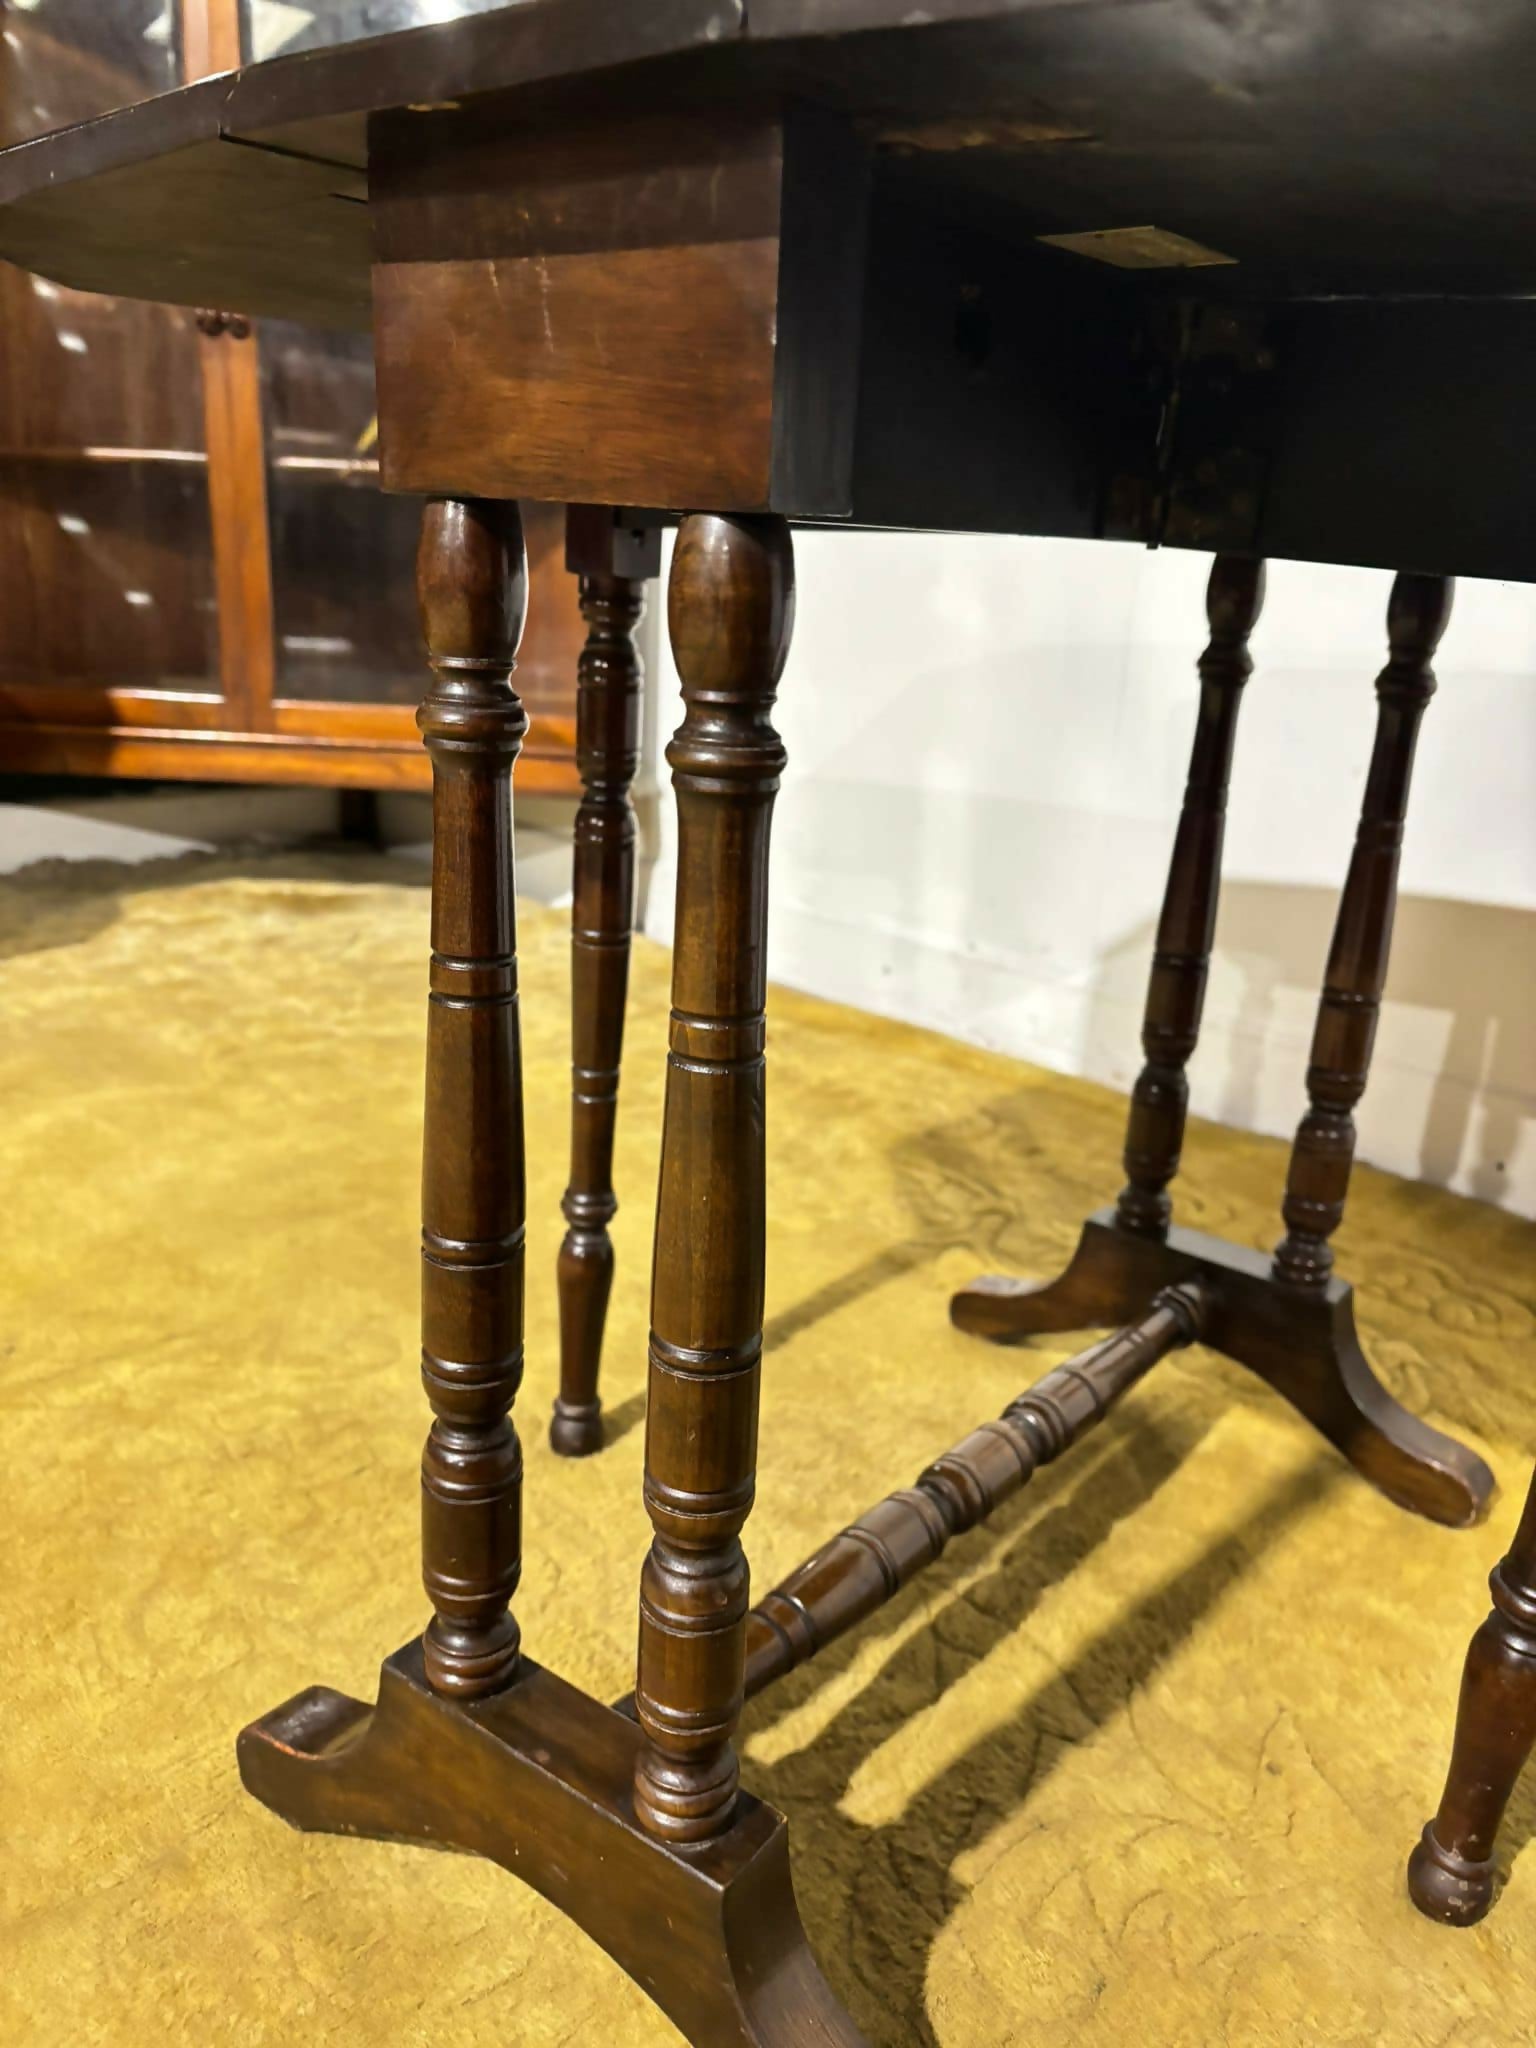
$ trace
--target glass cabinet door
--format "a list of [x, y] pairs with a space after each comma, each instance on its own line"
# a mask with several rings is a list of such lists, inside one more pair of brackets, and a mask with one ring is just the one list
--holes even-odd
[[[199, 339], [193, 313], [68, 291], [8, 265], [0, 265], [0, 683], [10, 688], [217, 691], [217, 625]], [[0, 141], [10, 143], [174, 86], [181, 62], [175, 0], [36, 0], [6, 7], [0, 51]]]
[[260, 61], [269, 57], [460, 18], [513, 4], [513, 0], [241, 0], [243, 48], [247, 61]]
[[414, 709], [423, 693], [413, 565], [421, 511], [416, 500], [388, 496], [378, 490], [373, 365], [369, 336], [323, 332], [280, 320], [259, 322], [274, 616], [274, 695], [278, 701], [393, 704]]
[[[299, 706], [397, 706], [405, 728], [425, 689], [414, 575], [421, 501], [379, 490], [374, 378], [370, 337], [320, 332], [292, 322], [259, 321], [274, 616], [274, 691], [279, 722], [291, 728]], [[530, 613], [519, 661], [517, 685], [533, 721], [527, 753], [568, 759], [573, 747], [575, 667], [584, 635], [574, 579], [564, 572], [564, 508], [525, 501], [522, 506], [530, 572]]]
[[[83, 772], [206, 775], [424, 787], [428, 770], [412, 717], [425, 686], [413, 586], [420, 503], [379, 491], [371, 340], [272, 320], [247, 321], [240, 306], [198, 312], [76, 293], [0, 264], [0, 742], [15, 760]], [[0, 0], [0, 142], [16, 141], [174, 87], [183, 78], [260, 57], [488, 10], [502, 0]], [[522, 783], [552, 790], [573, 787], [575, 667], [584, 632], [573, 579], [564, 573], [562, 509], [525, 506], [533, 591], [518, 675], [531, 720]]]

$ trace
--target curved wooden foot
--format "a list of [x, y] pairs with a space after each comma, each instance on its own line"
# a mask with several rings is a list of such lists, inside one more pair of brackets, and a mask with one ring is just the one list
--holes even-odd
[[1489, 1579], [1494, 1608], [1471, 1640], [1464, 1668], [1451, 1762], [1436, 1817], [1426, 1827], [1408, 1862], [1408, 1887], [1414, 1903], [1428, 1917], [1451, 1925], [1472, 1925], [1486, 1914], [1495, 1894], [1495, 1842], [1509, 1796], [1536, 1743], [1536, 1478], [1535, 1474], [1516, 1541]]
[[1493, 1491], [1493, 1474], [1477, 1454], [1416, 1418], [1391, 1396], [1372, 1371], [1357, 1337], [1351, 1288], [1335, 1279], [1321, 1287], [1297, 1288], [1275, 1278], [1267, 1256], [1176, 1226], [1163, 1238], [1135, 1235], [1118, 1228], [1112, 1208], [1090, 1217], [1070, 1266], [1044, 1288], [988, 1278], [954, 1296], [950, 1316], [960, 1329], [1008, 1344], [1050, 1331], [1111, 1326], [1134, 1320], [1162, 1288], [1199, 1277], [1210, 1289], [1211, 1301], [1203, 1341], [1256, 1373], [1279, 1392], [1375, 1486], [1396, 1503], [1444, 1524], [1464, 1527], [1479, 1519]]
[[699, 2048], [862, 2048], [862, 2038], [820, 1974], [801, 1925], [790, 1878], [786, 1823], [772, 1808], [741, 1794], [731, 1826], [702, 1849], [675, 1852], [641, 1832], [633, 1816], [632, 1782], [641, 1734], [635, 1725], [525, 1658], [507, 1691], [468, 1706], [445, 1700], [427, 1689], [419, 1639], [386, 1661], [376, 1708], [325, 1688], [311, 1688], [242, 1732], [237, 1746], [242, 1780], [255, 1796], [295, 1827], [456, 1848], [487, 1856], [530, 1883], [602, 1946]]
[[1096, 1229], [1097, 1217], [1086, 1226], [1068, 1267], [1052, 1281], [1036, 1282], [985, 1274], [950, 1298], [950, 1320], [961, 1331], [1001, 1344], [1019, 1344], [1037, 1335], [1123, 1325], [1145, 1312], [1149, 1299], [1136, 1269], [1118, 1256], [1119, 1231]]

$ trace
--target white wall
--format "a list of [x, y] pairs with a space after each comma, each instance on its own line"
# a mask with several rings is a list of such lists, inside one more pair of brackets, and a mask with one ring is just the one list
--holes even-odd
[[[848, 534], [798, 536], [799, 612], [778, 720], [791, 760], [775, 823], [770, 965], [774, 978], [1124, 1088], [1135, 1077], [1143, 988], [1193, 724], [1207, 557], [1098, 544]], [[1403, 863], [1394, 959], [1369, 1090], [1359, 1115], [1360, 1157], [1536, 1215], [1536, 588], [1463, 582], [1437, 665], [1440, 682], [1422, 737]], [[1273, 564], [1238, 735], [1218, 939], [1201, 1046], [1191, 1069], [1193, 1110], [1225, 1122], [1288, 1136], [1299, 1114], [1316, 993], [1351, 841], [1374, 723], [1372, 680], [1385, 655], [1385, 573]], [[658, 866], [646, 900], [646, 929], [670, 937], [674, 886], [671, 805], [662, 803]], [[665, 646], [656, 657], [654, 771], [681, 709]]]

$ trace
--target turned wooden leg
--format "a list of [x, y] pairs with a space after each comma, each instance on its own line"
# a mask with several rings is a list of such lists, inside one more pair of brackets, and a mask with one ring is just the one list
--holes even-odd
[[770, 716], [791, 633], [794, 584], [790, 532], [782, 519], [695, 515], [680, 530], [669, 585], [669, 627], [685, 703], [685, 718], [669, 749], [678, 806], [678, 874], [670, 1043], [654, 1262], [644, 1494], [655, 1536], [642, 1574], [636, 1708], [644, 1736], [636, 1768], [635, 1805], [642, 1826], [669, 1843], [705, 1842], [728, 1827], [737, 1799], [738, 1772], [732, 1739], [741, 1708], [749, 1575], [740, 1537], [753, 1499], [763, 1310], [765, 949], [769, 820], [785, 757]]
[[[1198, 1040], [1218, 903], [1227, 793], [1242, 691], [1253, 667], [1247, 644], [1265, 601], [1264, 562], [1220, 555], [1214, 560], [1205, 595], [1210, 640], [1199, 661], [1200, 699], [1190, 767], [1158, 925], [1141, 1035], [1145, 1061], [1132, 1092], [1124, 1154], [1127, 1179], [1112, 1218], [1117, 1229], [1143, 1238], [1164, 1238], [1173, 1208], [1167, 1191], [1180, 1162], [1188, 1099], [1185, 1069]], [[1126, 1322], [1146, 1301], [1113, 1284], [1104, 1264], [1087, 1265], [1080, 1257], [1067, 1272], [1041, 1285], [985, 1275], [951, 1298], [951, 1318], [959, 1329], [1005, 1341], [1056, 1331]]]
[[435, 682], [417, 717], [433, 764], [433, 879], [423, 1183], [423, 1380], [435, 1416], [422, 1461], [423, 1579], [435, 1613], [423, 1638], [426, 1679], [438, 1693], [475, 1699], [505, 1686], [517, 1668], [520, 1635], [509, 1605], [520, 1574], [521, 1450], [509, 1415], [523, 1363], [524, 1155], [515, 943], [510, 775], [527, 723], [510, 683], [526, 611], [526, 563], [517, 506], [438, 500], [426, 507], [418, 563], [419, 608]]
[[629, 790], [639, 762], [642, 667], [634, 637], [645, 606], [645, 579], [659, 570], [659, 532], [621, 528], [606, 507], [572, 507], [568, 516], [567, 566], [580, 577], [580, 603], [589, 631], [578, 669], [577, 764], [584, 791], [575, 826], [572, 934], [572, 1139], [570, 1180], [561, 1206], [568, 1225], [558, 1260], [562, 1374], [550, 1428], [551, 1445], [562, 1455], [583, 1456], [602, 1446], [599, 1365], [615, 1260], [608, 1227], [618, 1207], [611, 1177], [634, 903], [636, 827]]
[[1262, 602], [1262, 565], [1218, 559], [1207, 594], [1213, 637], [1202, 662], [1201, 717], [1158, 936], [1144, 1032], [1147, 1061], [1133, 1099], [1125, 1157], [1129, 1181], [1116, 1206], [1089, 1217], [1068, 1268], [1045, 1284], [986, 1275], [952, 1297], [955, 1326], [998, 1343], [1021, 1343], [1040, 1333], [1129, 1323], [1159, 1289], [1197, 1278], [1209, 1289], [1205, 1343], [1248, 1366], [1296, 1407], [1370, 1481], [1399, 1504], [1456, 1526], [1476, 1521], [1492, 1492], [1492, 1474], [1475, 1452], [1423, 1424], [1394, 1400], [1374, 1374], [1358, 1340], [1351, 1290], [1332, 1276], [1327, 1238], [1341, 1216], [1354, 1134], [1348, 1111], [1363, 1089], [1385, 968], [1400, 838], [1417, 720], [1434, 686], [1429, 661], [1449, 609], [1450, 584], [1428, 576], [1398, 577], [1390, 611], [1391, 661], [1378, 683], [1382, 709], [1355, 855], [1339, 916], [1308, 1077], [1314, 1106], [1298, 1137], [1285, 1213], [1290, 1234], [1274, 1260], [1172, 1224], [1166, 1190], [1178, 1164], [1186, 1102], [1184, 1068], [1198, 1031], [1217, 897], [1225, 788], [1241, 687], [1249, 669], [1245, 640]]
[[1210, 575], [1206, 600], [1211, 639], [1199, 662], [1200, 704], [1190, 767], [1157, 933], [1142, 1034], [1145, 1063], [1133, 1089], [1124, 1156], [1127, 1183], [1117, 1201], [1117, 1221], [1126, 1230], [1154, 1236], [1165, 1234], [1172, 1216], [1168, 1187], [1179, 1167], [1188, 1101], [1186, 1066], [1198, 1039], [1217, 910], [1227, 794], [1241, 693], [1253, 667], [1247, 644], [1264, 602], [1265, 571], [1263, 562], [1218, 555]]
[[1451, 1763], [1436, 1817], [1428, 1823], [1408, 1862], [1408, 1885], [1415, 1904], [1429, 1917], [1455, 1925], [1472, 1925], [1486, 1914], [1494, 1894], [1496, 1838], [1508, 1798], [1536, 1742], [1536, 1477], [1535, 1473], [1512, 1549], [1490, 1576], [1493, 1609], [1470, 1643], [1464, 1669]]
[[788, 530], [780, 520], [691, 519], [679, 543], [673, 626], [689, 711], [672, 751], [682, 823], [674, 1016], [656, 1269], [647, 1495], [657, 1538], [644, 1578], [640, 1669], [646, 1704], [643, 1727], [521, 1656], [508, 1602], [517, 1580], [519, 1457], [508, 1414], [520, 1371], [523, 1174], [515, 984], [509, 777], [524, 718], [509, 683], [525, 606], [521, 534], [514, 508], [443, 502], [427, 510], [420, 561], [422, 608], [436, 681], [420, 717], [434, 766], [434, 895], [425, 1187], [425, 1373], [436, 1416], [424, 1463], [426, 1581], [435, 1611], [425, 1635], [385, 1661], [376, 1706], [314, 1685], [244, 1729], [237, 1746], [244, 1785], [295, 1827], [469, 1850], [498, 1861], [579, 1923], [701, 2048], [863, 2048], [860, 2034], [820, 1974], [795, 1905], [784, 1819], [737, 1787], [730, 1738], [741, 1703], [747, 1576], [739, 1539], [752, 1489], [763, 1264], [763, 920], [769, 809], [783, 753], [767, 719], [790, 628], [792, 580]]
[[1298, 1286], [1324, 1286], [1334, 1265], [1330, 1239], [1343, 1217], [1356, 1136], [1352, 1112], [1366, 1085], [1390, 950], [1402, 838], [1419, 722], [1436, 686], [1431, 660], [1450, 615], [1454, 584], [1446, 577], [1401, 573], [1394, 581], [1388, 612], [1390, 660], [1377, 679], [1378, 721], [1356, 840], [1333, 935], [1307, 1071], [1309, 1107], [1295, 1138], [1282, 1211], [1287, 1233], [1274, 1253], [1276, 1276]]

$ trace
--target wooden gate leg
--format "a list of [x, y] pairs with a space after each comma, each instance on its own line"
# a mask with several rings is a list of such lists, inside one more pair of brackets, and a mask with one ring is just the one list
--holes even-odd
[[766, 718], [788, 631], [791, 589], [788, 532], [779, 521], [690, 520], [681, 540], [672, 614], [690, 712], [673, 754], [683, 818], [676, 1015], [658, 1258], [658, 1349], [652, 1360], [651, 1502], [659, 1536], [648, 1578], [648, 1731], [522, 1656], [507, 1603], [517, 1578], [519, 1457], [507, 1413], [520, 1368], [523, 1147], [518, 1081], [508, 773], [523, 725], [508, 679], [521, 625], [524, 579], [515, 510], [446, 503], [428, 508], [419, 566], [436, 683], [421, 716], [434, 767], [434, 903], [425, 1179], [425, 1373], [437, 1418], [424, 1465], [426, 1577], [435, 1612], [426, 1634], [384, 1662], [376, 1706], [313, 1686], [242, 1731], [237, 1751], [246, 1788], [295, 1827], [466, 1849], [492, 1859], [536, 1888], [602, 1945], [698, 2048], [858, 2048], [862, 2039], [819, 1972], [797, 1913], [783, 1818], [736, 1787], [729, 1741], [741, 1700], [746, 1571], [737, 1536], [750, 1501], [762, 1298], [762, 928], [768, 807], [782, 754]]
[[580, 604], [590, 629], [578, 670], [577, 763], [584, 790], [574, 830], [572, 941], [572, 1174], [561, 1206], [568, 1226], [558, 1259], [561, 1346], [560, 1387], [550, 1426], [550, 1444], [560, 1455], [583, 1456], [601, 1448], [600, 1359], [615, 1260], [608, 1227], [617, 1210], [612, 1165], [635, 891], [635, 819], [629, 791], [639, 762], [642, 668], [634, 637], [645, 607], [645, 581], [659, 572], [660, 531], [622, 525], [608, 507], [570, 507], [567, 518], [567, 567], [579, 577]]
[[1295, 1285], [1320, 1287], [1334, 1267], [1330, 1238], [1342, 1220], [1356, 1137], [1352, 1112], [1366, 1085], [1390, 950], [1401, 848], [1418, 727], [1436, 685], [1431, 661], [1450, 614], [1454, 586], [1450, 578], [1402, 574], [1394, 580], [1388, 615], [1390, 660], [1377, 680], [1378, 724], [1354, 850], [1334, 929], [1306, 1078], [1310, 1106], [1297, 1131], [1282, 1209], [1288, 1232], [1275, 1251], [1276, 1275]]
[[501, 1688], [515, 1672], [520, 1637], [509, 1604], [520, 1574], [521, 1451], [509, 1412], [523, 1372], [525, 1181], [510, 780], [528, 720], [510, 682], [526, 616], [526, 560], [518, 508], [435, 500], [425, 511], [417, 570], [422, 619], [435, 682], [418, 715], [434, 775], [432, 924], [423, 1181], [423, 1381], [435, 1415], [422, 1464], [424, 1581], [435, 1612], [424, 1639], [425, 1673], [434, 1690], [475, 1699]]
[[1008, 1344], [1045, 1332], [1126, 1324], [1160, 1288], [1199, 1277], [1211, 1291], [1205, 1340], [1273, 1385], [1388, 1498], [1438, 1520], [1462, 1526], [1478, 1518], [1493, 1489], [1492, 1473], [1472, 1451], [1415, 1419], [1380, 1385], [1358, 1341], [1351, 1289], [1333, 1277], [1328, 1239], [1341, 1216], [1355, 1134], [1350, 1112], [1363, 1090], [1387, 962], [1399, 853], [1417, 724], [1435, 684], [1430, 660], [1448, 615], [1452, 585], [1444, 578], [1402, 574], [1394, 583], [1389, 610], [1390, 661], [1378, 680], [1380, 714], [1356, 846], [1338, 917], [1308, 1076], [1311, 1109], [1298, 1134], [1284, 1208], [1288, 1233], [1273, 1260], [1168, 1222], [1165, 1190], [1178, 1158], [1183, 1121], [1183, 1063], [1197, 1027], [1215, 902], [1222, 726], [1206, 727], [1206, 694], [1191, 785], [1160, 929], [1145, 1038], [1150, 1062], [1133, 1104], [1126, 1160], [1131, 1180], [1117, 1207], [1090, 1216], [1068, 1269], [1044, 1286], [988, 1275], [953, 1297], [950, 1314], [959, 1329]]
[[[1116, 1203], [1115, 1227], [1140, 1237], [1164, 1238], [1171, 1222], [1172, 1205], [1167, 1190], [1179, 1167], [1188, 1101], [1187, 1065], [1198, 1040], [1218, 903], [1228, 787], [1242, 692], [1253, 668], [1248, 642], [1265, 600], [1265, 566], [1261, 561], [1218, 555], [1207, 582], [1206, 607], [1210, 640], [1199, 662], [1200, 700], [1190, 764], [1156, 936], [1141, 1034], [1145, 1061], [1132, 1092], [1124, 1154], [1127, 1182]], [[1123, 1322], [1143, 1304], [1126, 1292], [1099, 1300], [1075, 1264], [1055, 1282], [1031, 1287], [988, 1277], [953, 1297], [950, 1314], [957, 1326], [974, 1334], [1019, 1336]]]
[[739, 1777], [732, 1739], [741, 1708], [749, 1574], [740, 1536], [753, 1501], [762, 1331], [765, 1219], [764, 1082], [767, 868], [772, 805], [786, 757], [770, 716], [793, 625], [793, 549], [784, 520], [694, 516], [680, 530], [669, 586], [669, 626], [685, 704], [685, 718], [668, 750], [678, 802], [678, 873], [670, 1045], [655, 1243], [644, 1497], [655, 1535], [642, 1575], [636, 1709], [645, 1736], [636, 1776], [636, 1809], [643, 1826], [670, 1843], [704, 1842], [730, 1825]]
[[1157, 934], [1142, 1035], [1145, 1063], [1133, 1090], [1124, 1156], [1127, 1183], [1117, 1201], [1120, 1227], [1151, 1236], [1164, 1236], [1171, 1220], [1170, 1184], [1179, 1166], [1188, 1103], [1187, 1063], [1197, 1044], [1216, 919], [1227, 794], [1241, 693], [1253, 667], [1247, 644], [1263, 604], [1265, 573], [1263, 562], [1219, 555], [1213, 566], [1206, 595], [1211, 640], [1199, 663], [1202, 696], [1190, 768]]
[[1535, 1473], [1512, 1548], [1490, 1576], [1493, 1609], [1471, 1641], [1465, 1664], [1450, 1768], [1436, 1817], [1426, 1827], [1408, 1862], [1408, 1885], [1414, 1903], [1430, 1918], [1456, 1925], [1470, 1925], [1484, 1917], [1494, 1897], [1496, 1837], [1509, 1796], [1536, 1743], [1536, 1477]]

